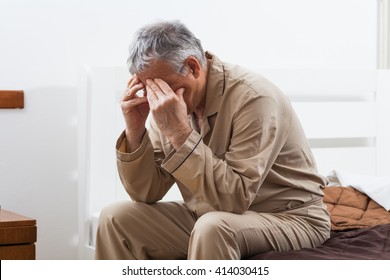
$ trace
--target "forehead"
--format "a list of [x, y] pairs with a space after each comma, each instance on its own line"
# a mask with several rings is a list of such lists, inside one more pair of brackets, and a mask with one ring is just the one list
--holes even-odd
[[155, 60], [157, 61], [152, 62], [144, 71], [138, 74], [137, 75], [144, 84], [147, 79], [152, 79], [159, 78], [165, 80], [165, 81], [169, 81], [173, 79], [176, 79], [179, 75], [168, 62], [163, 61], [159, 60]]

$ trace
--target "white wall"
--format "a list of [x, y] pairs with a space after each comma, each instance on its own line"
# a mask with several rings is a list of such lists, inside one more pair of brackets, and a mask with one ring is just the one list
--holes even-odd
[[377, 64], [376, 51], [376, 0], [330, 0], [326, 1], [302, 0], [243, 0], [239, 1], [225, 0], [206, 1], [152, 0], [146, 2], [123, 0], [102, 1], [84, 0], [51, 1], [47, 0], [0, 0], [0, 89], [23, 89], [25, 93], [25, 110], [0, 110], [0, 203], [2, 207], [36, 218], [38, 222], [37, 257], [41, 259], [77, 259], [78, 227], [77, 120], [77, 101], [79, 68], [83, 65], [100, 66], [125, 66], [128, 45], [135, 30], [145, 23], [157, 18], [171, 19], [180, 18], [201, 39], [206, 49], [212, 51], [225, 60], [242, 64], [250, 68], [312, 68], [321, 69], [344, 68], [375, 69]]

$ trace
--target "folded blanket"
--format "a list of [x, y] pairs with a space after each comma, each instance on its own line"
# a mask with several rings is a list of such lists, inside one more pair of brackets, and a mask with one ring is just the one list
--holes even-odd
[[372, 176], [357, 174], [349, 172], [338, 170], [334, 170], [328, 175], [328, 179], [331, 185], [344, 186], [350, 186], [358, 190], [363, 193], [367, 194], [370, 198], [374, 200], [388, 211], [390, 211], [390, 176]]
[[368, 196], [351, 187], [335, 187], [326, 187], [324, 190], [324, 201], [331, 215], [332, 230], [342, 230], [360, 228], [365, 228], [380, 224], [385, 224], [390, 223], [390, 213], [380, 205]]

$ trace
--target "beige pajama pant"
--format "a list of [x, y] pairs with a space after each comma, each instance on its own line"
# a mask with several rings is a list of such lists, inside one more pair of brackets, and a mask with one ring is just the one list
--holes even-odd
[[96, 243], [96, 259], [207, 259], [211, 260], [222, 259], [242, 259], [258, 253], [274, 250], [284, 251], [315, 247], [323, 243], [329, 236], [330, 227], [328, 213], [325, 206], [321, 201], [308, 206], [279, 213], [259, 213], [252, 211], [248, 211], [242, 214], [214, 211], [198, 217], [186, 207], [184, 203], [172, 202], [160, 202], [153, 204], [126, 201], [113, 204], [105, 208], [100, 215]]

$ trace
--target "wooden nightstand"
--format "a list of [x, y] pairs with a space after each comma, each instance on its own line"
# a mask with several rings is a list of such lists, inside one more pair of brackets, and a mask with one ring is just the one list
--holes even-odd
[[37, 237], [37, 233], [36, 220], [2, 209], [0, 209], [0, 260], [30, 260], [35, 259], [35, 244]]

